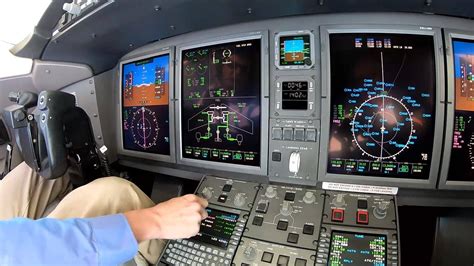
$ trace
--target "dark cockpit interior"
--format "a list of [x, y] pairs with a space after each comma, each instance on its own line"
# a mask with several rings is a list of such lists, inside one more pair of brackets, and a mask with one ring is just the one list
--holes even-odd
[[14, 55], [35, 60], [30, 74], [0, 79], [0, 105], [10, 137], [6, 141], [5, 174], [23, 160], [47, 178], [58, 178], [75, 162], [81, 168], [75, 185], [79, 186], [99, 176], [117, 175], [132, 181], [157, 203], [187, 193], [194, 193], [208, 200], [208, 218], [202, 221], [200, 232], [194, 238], [169, 240], [160, 257], [158, 265], [443, 265], [474, 265], [474, 211], [474, 5], [471, 1], [421, 0], [386, 1], [318, 0], [290, 1], [191, 1], [53, 0], [30, 35], [10, 49]]

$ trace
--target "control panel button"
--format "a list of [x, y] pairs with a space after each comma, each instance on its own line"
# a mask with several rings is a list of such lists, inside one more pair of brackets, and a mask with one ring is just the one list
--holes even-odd
[[290, 243], [294, 243], [294, 244], [298, 243], [299, 236], [298, 234], [290, 233], [289, 233], [287, 238], [287, 242]]
[[305, 137], [305, 130], [303, 129], [298, 128], [294, 130], [294, 140], [297, 141], [304, 141]]
[[227, 199], [227, 195], [220, 195], [218, 198], [218, 202], [225, 203]]
[[295, 197], [296, 194], [292, 192], [287, 192], [286, 191], [284, 200], [287, 201], [294, 201]]
[[284, 128], [283, 131], [283, 140], [293, 140], [293, 128]]
[[277, 229], [279, 230], [286, 231], [288, 226], [288, 222], [286, 221], [282, 221], [280, 220], [277, 224]]
[[331, 220], [337, 222], [343, 222], [344, 220], [344, 210], [342, 209], [332, 209], [332, 211]]
[[273, 259], [273, 253], [267, 252], [263, 252], [263, 254], [261, 260], [263, 262], [271, 263]]
[[368, 208], [368, 204], [367, 200], [358, 200], [357, 205], [359, 210], [360, 209], [366, 209]]
[[282, 128], [272, 128], [272, 139], [275, 140], [281, 140], [282, 138], [283, 132]]
[[272, 161], [279, 162], [281, 161], [281, 152], [272, 152]]
[[278, 257], [277, 264], [279, 266], [287, 266], [289, 262], [289, 257], [287, 256], [281, 255]]
[[262, 200], [260, 201], [259, 201], [256, 208], [256, 212], [259, 213], [264, 213], [264, 215], [267, 211], [269, 206], [269, 202], [266, 200]]
[[223, 187], [222, 191], [226, 192], [230, 192], [232, 188], [232, 185], [228, 184], [225, 184]]
[[296, 258], [295, 262], [295, 266], [306, 266], [306, 262], [308, 262], [304, 259]]
[[308, 141], [315, 142], [316, 140], [316, 129], [306, 129], [305, 134], [305, 140]]
[[255, 216], [252, 222], [252, 225], [259, 226], [261, 226], [263, 222], [264, 218], [263, 220], [263, 217]]
[[360, 224], [368, 224], [369, 222], [369, 218], [368, 211], [366, 210], [358, 210], [357, 213], [357, 223]]
[[314, 226], [312, 225], [305, 224], [303, 227], [303, 234], [313, 235], [314, 231]]

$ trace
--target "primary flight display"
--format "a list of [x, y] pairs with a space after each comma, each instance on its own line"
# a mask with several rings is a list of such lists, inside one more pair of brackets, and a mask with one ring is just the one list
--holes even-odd
[[451, 181], [474, 181], [474, 82], [473, 68], [474, 60], [474, 41], [463, 40], [454, 38], [453, 43], [454, 66], [455, 84], [455, 106], [453, 140], [448, 178]]
[[361, 33], [330, 34], [331, 94], [331, 108], [329, 149], [327, 171], [336, 174], [351, 174], [369, 176], [394, 177], [417, 179], [428, 179], [431, 165], [434, 134], [436, 83], [434, 45], [432, 36], [404, 34]]
[[261, 39], [251, 39], [184, 50], [182, 51], [181, 74], [181, 114], [182, 154], [183, 158], [187, 158], [252, 166], [260, 166], [260, 149], [261, 141], [260, 137], [261, 113], [260, 103], [261, 91]]
[[164, 155], [170, 155], [169, 102], [169, 54], [162, 55], [145, 59], [123, 64], [122, 69], [122, 123], [123, 145], [124, 149]]

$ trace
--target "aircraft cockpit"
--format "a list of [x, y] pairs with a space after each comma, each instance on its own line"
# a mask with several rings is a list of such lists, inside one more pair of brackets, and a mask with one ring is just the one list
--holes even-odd
[[190, 193], [208, 201], [206, 218], [201, 221], [199, 233], [190, 238], [167, 239], [164, 243], [155, 265], [318, 265], [472, 265], [474, 228], [474, 57], [473, 4], [468, 1], [451, 2], [440, 0], [386, 2], [362, 1], [195, 1], [54, 0], [49, 5], [33, 32], [9, 51], [16, 56], [35, 59], [29, 74], [0, 79], [0, 99], [6, 136], [5, 174], [23, 161], [50, 181], [74, 168], [74, 188], [78, 189], [96, 178], [113, 175], [133, 182], [156, 203]]

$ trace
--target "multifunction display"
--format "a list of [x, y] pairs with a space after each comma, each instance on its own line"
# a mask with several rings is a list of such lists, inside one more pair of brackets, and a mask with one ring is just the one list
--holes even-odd
[[166, 54], [124, 64], [122, 68], [122, 122], [123, 144], [124, 149], [146, 152], [165, 155], [170, 155], [169, 122], [169, 54]]
[[328, 265], [332, 266], [355, 265], [365, 265], [382, 266], [386, 265], [386, 236], [382, 235], [376, 235], [360, 233], [338, 232], [333, 230], [331, 238], [331, 244], [330, 248], [329, 261]]
[[205, 210], [209, 213], [207, 218], [201, 222], [200, 231], [193, 239], [219, 247], [225, 249], [228, 245], [234, 230], [236, 226], [239, 215], [209, 208]]
[[283, 81], [282, 84], [282, 109], [287, 110], [308, 110], [308, 81]]
[[329, 173], [419, 179], [428, 179], [430, 170], [434, 136], [436, 84], [434, 45], [432, 36], [401, 34], [344, 34], [330, 34], [331, 94], [329, 155], [327, 168]]
[[182, 151], [183, 157], [202, 160], [254, 166], [260, 166], [260, 141], [261, 111], [260, 103], [261, 87], [261, 46], [260, 39], [251, 39], [191, 49], [182, 51], [181, 117]]
[[474, 83], [473, 68], [474, 60], [474, 41], [469, 41], [453, 39], [454, 61], [455, 89], [455, 113], [454, 122], [453, 141], [448, 179], [451, 181], [474, 181]]
[[279, 62], [280, 66], [296, 66], [311, 65], [311, 40], [309, 32], [308, 34], [280, 36], [278, 41], [279, 43]]

